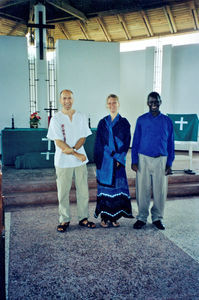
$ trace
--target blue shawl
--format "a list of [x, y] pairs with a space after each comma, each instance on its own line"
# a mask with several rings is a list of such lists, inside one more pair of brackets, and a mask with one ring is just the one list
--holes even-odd
[[130, 133], [130, 125], [128, 121], [124, 118], [123, 118], [118, 114], [112, 122], [110, 115], [105, 117], [99, 122], [97, 130], [97, 134], [95, 144], [94, 156], [94, 160], [96, 164], [97, 172], [97, 181], [101, 184], [107, 186], [114, 186], [114, 182], [113, 179], [115, 174], [116, 162], [118, 162], [125, 167], [126, 159], [126, 155], [129, 148], [131, 136]]

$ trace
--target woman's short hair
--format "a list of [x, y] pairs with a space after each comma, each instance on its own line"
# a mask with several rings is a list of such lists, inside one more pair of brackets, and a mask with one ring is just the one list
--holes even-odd
[[118, 102], [119, 104], [119, 99], [117, 95], [113, 94], [111, 94], [107, 97], [106, 101], [108, 102], [109, 98], [115, 98]]

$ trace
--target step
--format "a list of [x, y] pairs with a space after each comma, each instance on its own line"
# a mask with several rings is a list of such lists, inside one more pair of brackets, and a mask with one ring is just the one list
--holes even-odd
[[49, 192], [45, 192], [23, 193], [19, 193], [13, 194], [15, 193], [5, 195], [3, 200], [4, 204], [4, 207], [17, 206], [37, 205], [46, 204], [55, 204], [58, 202], [57, 197], [57, 193], [56, 191], [53, 191]]
[[[4, 196], [4, 203], [5, 207], [15, 206], [19, 205], [20, 206], [33, 205], [56, 204], [58, 203], [57, 196], [57, 192], [55, 191], [49, 191], [51, 192], [47, 192], [17, 193], [12, 193], [5, 195]], [[177, 185], [173, 184], [168, 186], [168, 198], [175, 197], [194, 196], [199, 195], [199, 185], [197, 184], [179, 184]], [[90, 189], [89, 190], [89, 201], [95, 202], [96, 200], [97, 190], [96, 188], [92, 188]], [[71, 190], [70, 195], [70, 202], [76, 202], [76, 197], [75, 190]], [[135, 192], [135, 187], [130, 186], [129, 191], [130, 189], [130, 194], [132, 199], [136, 199]]]
[[199, 185], [199, 175], [189, 175], [185, 174], [181, 175], [176, 174], [169, 176], [168, 177], [168, 184], [171, 185], [169, 184], [185, 183], [198, 183]]
[[190, 184], [173, 184], [168, 186], [168, 197], [172, 197], [193, 196], [199, 195], [199, 184], [197, 183], [192, 183]]
[[[56, 182], [55, 180], [47, 180], [45, 181], [25, 181], [16, 183], [11, 183], [10, 181], [6, 182], [4, 180], [2, 188], [3, 194], [4, 195], [5, 195], [9, 193], [21, 193], [19, 192], [25, 193], [38, 192], [57, 191]], [[89, 189], [96, 188], [97, 188], [97, 183], [95, 179], [93, 180], [89, 180], [88, 183]], [[75, 190], [75, 185], [74, 180], [72, 183], [71, 190]]]
[[[37, 204], [35, 205], [44, 204], [54, 204], [58, 203], [57, 192], [58, 191], [51, 191], [47, 192], [36, 192], [26, 193], [28, 192], [22, 193], [24, 192], [18, 193], [9, 193], [5, 195], [4, 196], [4, 205], [5, 207], [18, 205], [22, 206], [29, 205]], [[95, 189], [89, 189], [89, 201], [96, 201], [97, 190]], [[69, 198], [71, 203], [72, 202], [76, 202], [76, 195], [75, 190], [71, 190]]]
[[[11, 182], [7, 180], [3, 182], [3, 195], [5, 195], [9, 193], [16, 193], [20, 192], [24, 193], [39, 192], [46, 192], [55, 191], [57, 190], [56, 186], [56, 182], [55, 180], [35, 181]], [[168, 182], [169, 186], [173, 184], [181, 184], [186, 183], [184, 184], [193, 183], [198, 183], [199, 185], [199, 175], [173, 175], [168, 177]], [[96, 188], [97, 188], [97, 184], [96, 179], [89, 179], [88, 183], [89, 189]], [[135, 178], [129, 178], [128, 181], [129, 187], [135, 187]], [[73, 181], [71, 189], [74, 190], [75, 188], [75, 184]]]
[[[56, 183], [55, 179], [51, 178], [45, 178], [45, 181], [35, 179], [31, 181], [23, 180], [25, 181], [17, 180], [13, 181], [9, 180], [4, 180], [3, 185], [4, 206], [24, 205], [43, 204], [56, 204], [58, 200], [57, 199], [57, 192]], [[188, 175], [173, 175], [168, 177], [168, 197], [177, 197], [199, 195], [199, 175]], [[89, 192], [89, 201], [96, 201], [97, 189], [97, 183], [95, 178], [88, 180]], [[131, 198], [135, 200], [135, 178], [128, 178], [128, 181]], [[76, 202], [75, 184], [73, 181], [70, 194], [70, 202]]]

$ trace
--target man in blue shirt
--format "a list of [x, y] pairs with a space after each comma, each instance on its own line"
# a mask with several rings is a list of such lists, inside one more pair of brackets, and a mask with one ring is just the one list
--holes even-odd
[[159, 108], [162, 102], [159, 94], [155, 92], [151, 92], [148, 96], [147, 103], [149, 107], [149, 112], [142, 115], [137, 119], [137, 121], [133, 139], [132, 150], [132, 163], [131, 167], [136, 173], [136, 195], [138, 210], [137, 220], [133, 227], [136, 229], [141, 229], [146, 224], [149, 213], [149, 209], [151, 196], [151, 186], [153, 191], [153, 205], [151, 209], [151, 216], [153, 224], [160, 230], [164, 230], [165, 228], [161, 220], [163, 219], [164, 207], [167, 194], [167, 179], [166, 175], [171, 174], [171, 168], [174, 157], [174, 137], [172, 121], [165, 115], [160, 112]]

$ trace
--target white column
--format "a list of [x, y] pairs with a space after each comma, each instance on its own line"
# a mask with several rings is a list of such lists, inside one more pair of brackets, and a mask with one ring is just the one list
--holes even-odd
[[147, 97], [149, 93], [153, 91], [153, 87], [154, 71], [154, 61], [155, 51], [155, 47], [147, 47], [145, 51], [145, 92], [146, 92], [144, 104], [144, 112], [147, 112], [149, 109], [147, 105]]
[[165, 45], [163, 48], [163, 54], [162, 73], [162, 104], [161, 108], [163, 113], [168, 113], [172, 114], [173, 112], [172, 97], [171, 93], [172, 81], [172, 45]]
[[[48, 107], [47, 94], [47, 70], [46, 49], [47, 48], [46, 41], [46, 29], [42, 29], [43, 31], [43, 54], [44, 52], [43, 60], [40, 59], [40, 45], [39, 28], [35, 28], [36, 58], [36, 79], [38, 80], [36, 84], [37, 88], [37, 92], [38, 108], [39, 114], [41, 117], [41, 119], [39, 127], [43, 128], [47, 128], [48, 126], [48, 121], [47, 112], [43, 109]], [[39, 13], [41, 10], [43, 14], [43, 18], [42, 23], [46, 25], [46, 10], [44, 5], [38, 4], [34, 6], [35, 20], [35, 24], [39, 24]]]

